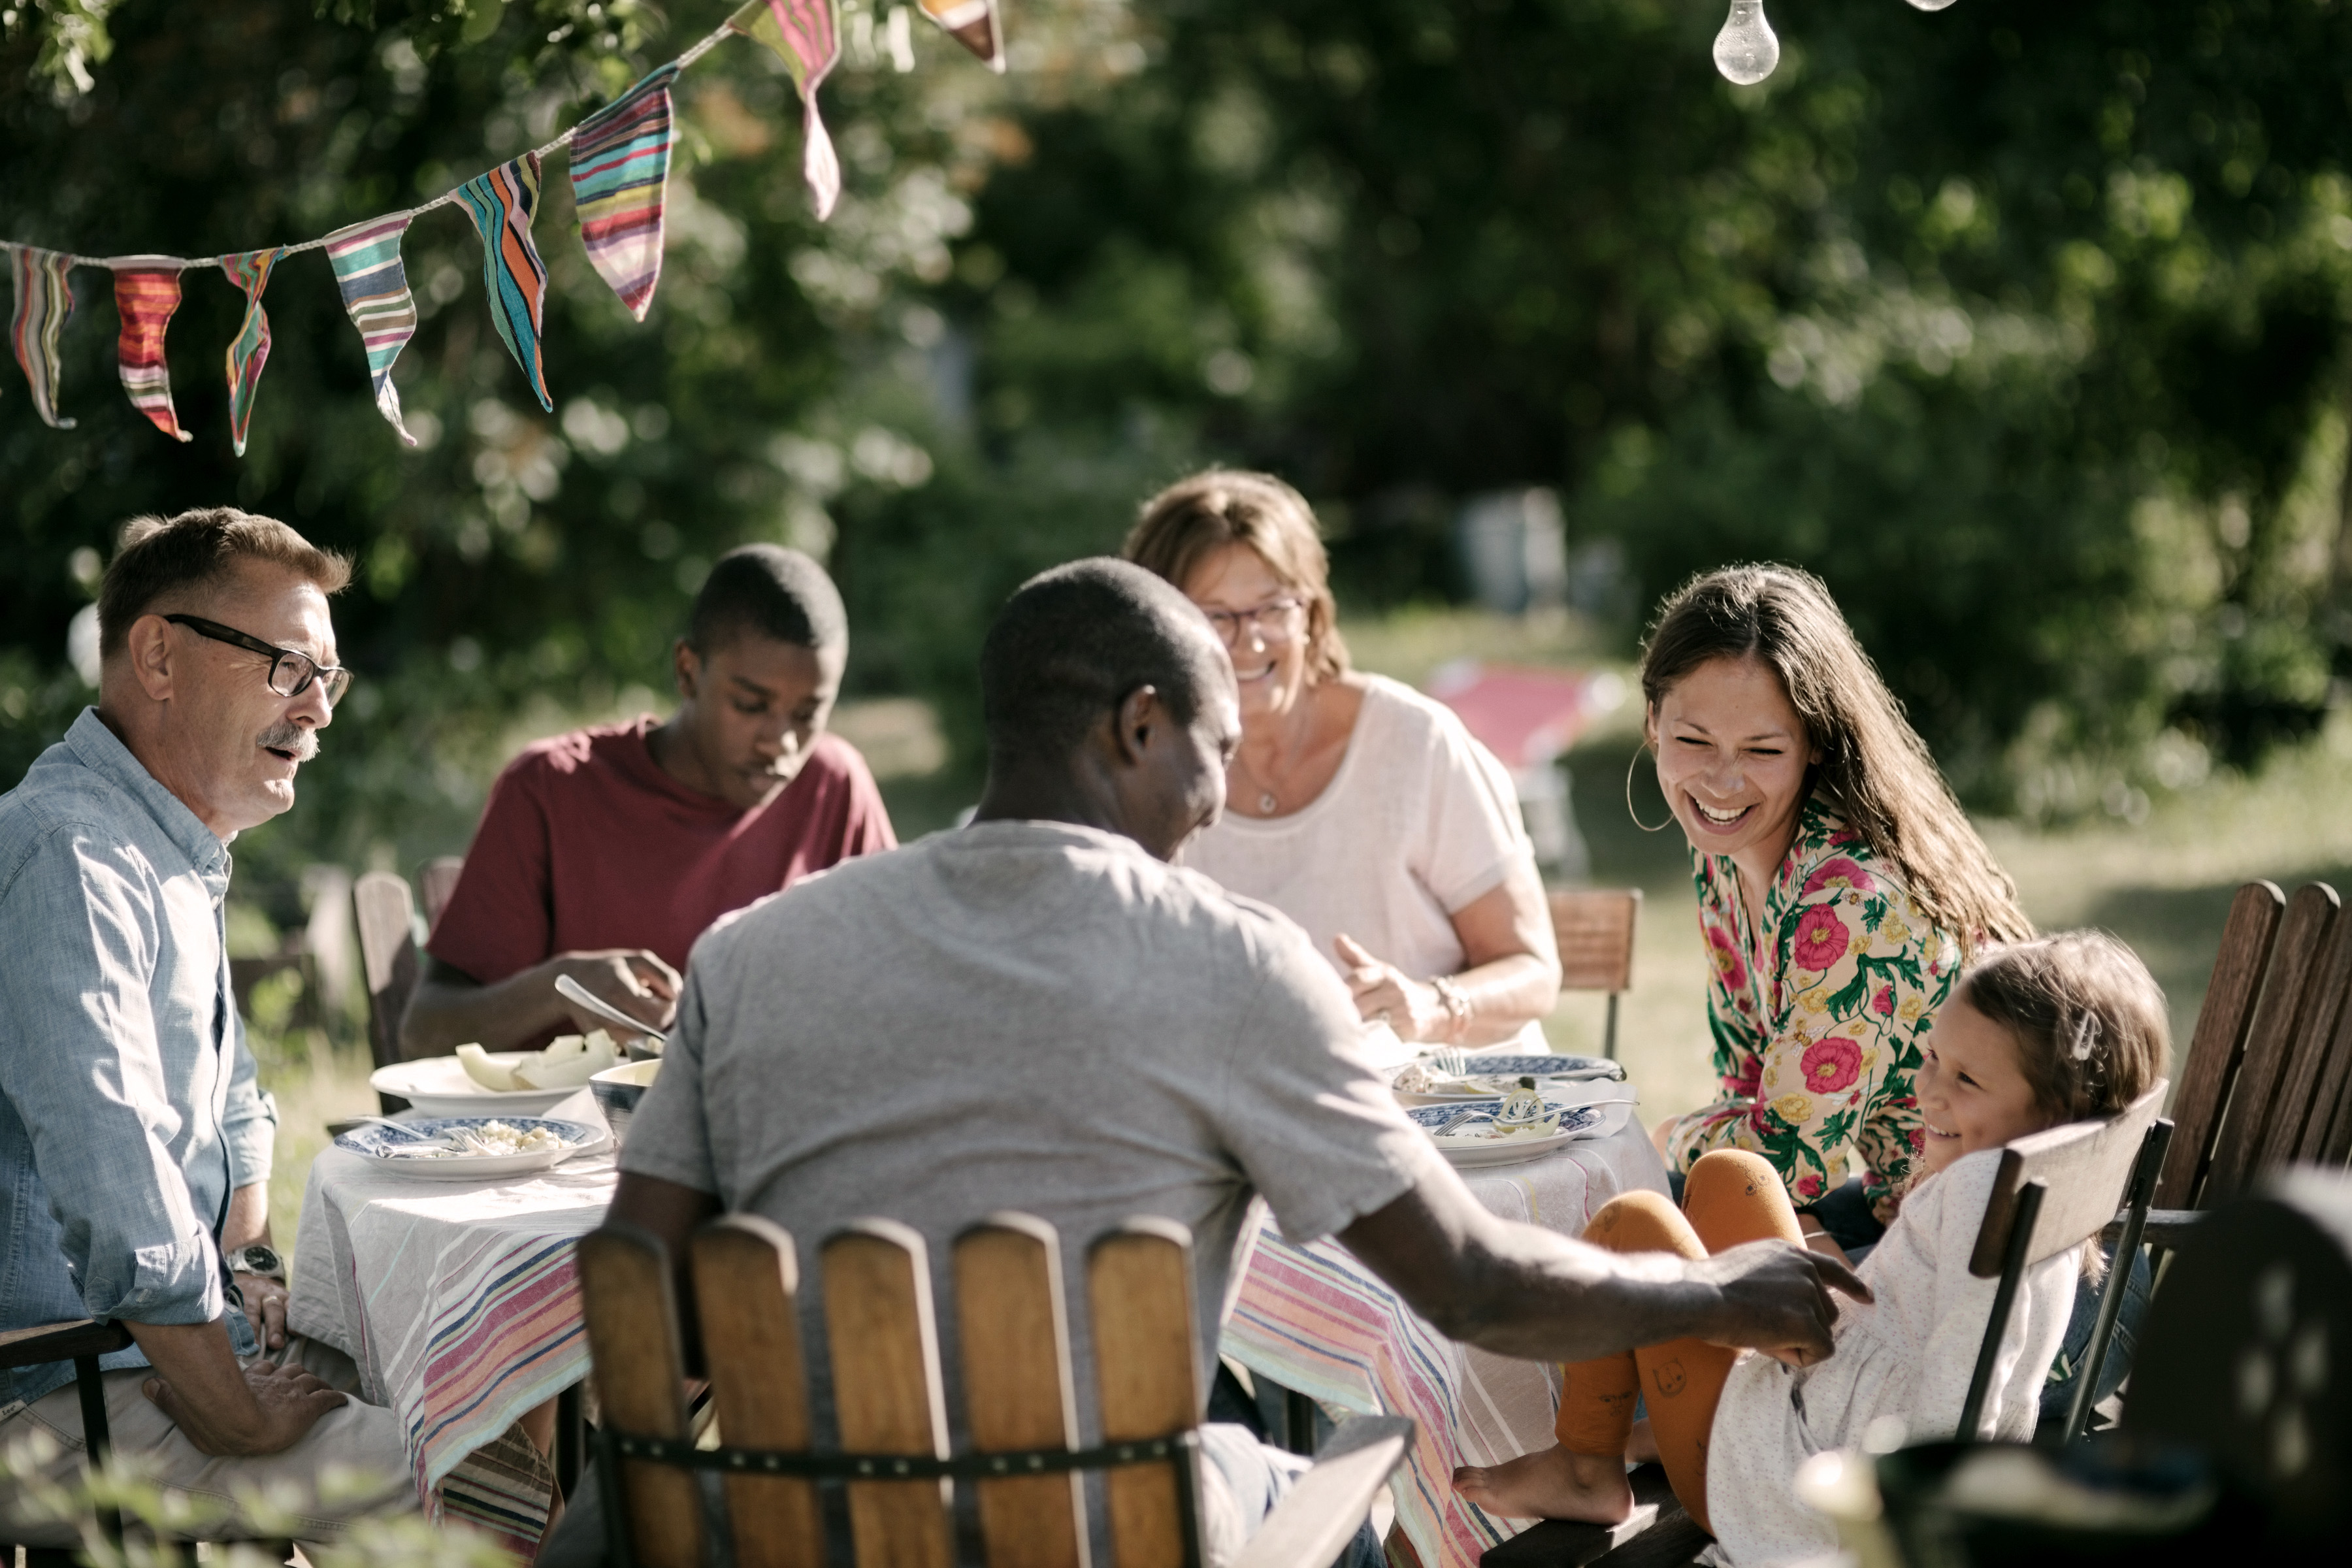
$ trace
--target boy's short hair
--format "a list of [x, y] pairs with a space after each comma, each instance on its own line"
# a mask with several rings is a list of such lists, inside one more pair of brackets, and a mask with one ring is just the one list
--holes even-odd
[[704, 658], [747, 633], [819, 651], [845, 647], [848, 633], [845, 609], [835, 584], [819, 563], [802, 552], [770, 544], [749, 544], [727, 552], [718, 560], [695, 596], [686, 642]]

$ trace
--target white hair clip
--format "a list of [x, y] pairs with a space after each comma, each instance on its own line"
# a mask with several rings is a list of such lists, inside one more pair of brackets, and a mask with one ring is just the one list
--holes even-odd
[[2075, 1028], [2072, 1050], [2073, 1058], [2079, 1062], [2087, 1061], [2098, 1046], [2101, 1033], [2100, 1024], [2095, 1015], [2085, 1013], [2080, 1019]]

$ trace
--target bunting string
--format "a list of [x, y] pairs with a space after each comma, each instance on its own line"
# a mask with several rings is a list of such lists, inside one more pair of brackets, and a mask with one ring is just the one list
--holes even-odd
[[[392, 370], [419, 321], [400, 249], [415, 219], [444, 206], [461, 206], [481, 237], [493, 322], [543, 408], [552, 412], [541, 348], [547, 273], [532, 236], [545, 157], [565, 150], [583, 247], [592, 265], [635, 320], [645, 320], [662, 268], [667, 172], [677, 132], [670, 90], [678, 75], [730, 36], [754, 39], [780, 57], [803, 102], [803, 177], [818, 219], [829, 218], [841, 194], [841, 165], [818, 109], [817, 91], [841, 56], [835, 0], [747, 0], [724, 23], [614, 100], [547, 142], [419, 205], [340, 227], [323, 237], [260, 249], [194, 258], [158, 255], [100, 258], [2, 239], [15, 294], [9, 342], [43, 422], [63, 430], [76, 422], [57, 413], [61, 332], [76, 313], [70, 269], [84, 265], [111, 269], [120, 323], [117, 366], [131, 403], [165, 435], [187, 442], [173, 405], [164, 342], [187, 269], [217, 267], [246, 297], [246, 313], [226, 355], [233, 448], [244, 455], [257, 384], [270, 350], [270, 326], [261, 298], [277, 266], [287, 256], [325, 251], [347, 313], [360, 335], [378, 409], [406, 445], [418, 445], [405, 427]], [[995, 0], [919, 0], [926, 15], [993, 70], [1006, 68]]]

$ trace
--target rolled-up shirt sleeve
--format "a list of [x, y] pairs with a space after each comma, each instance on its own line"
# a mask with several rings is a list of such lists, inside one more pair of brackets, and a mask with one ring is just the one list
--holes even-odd
[[37, 961], [0, 963], [0, 1037], [13, 1045], [0, 1055], [0, 1087], [31, 1137], [33, 1159], [85, 1309], [94, 1317], [161, 1324], [198, 1324], [222, 1317], [225, 1300], [210, 1216], [199, 1215], [171, 1147], [183, 1130], [167, 1089], [149, 990], [162, 938], [159, 887], [129, 853], [68, 824], [42, 834], [14, 875], [0, 885], [0, 930], [42, 932]]

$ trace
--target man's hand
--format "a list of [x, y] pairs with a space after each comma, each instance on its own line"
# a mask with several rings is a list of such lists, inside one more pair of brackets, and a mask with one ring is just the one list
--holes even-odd
[[239, 1271], [233, 1276], [245, 1302], [245, 1310], [258, 1342], [267, 1352], [283, 1350], [286, 1341], [287, 1305], [289, 1293], [284, 1282], [268, 1277]]
[[[614, 950], [561, 953], [539, 966], [540, 978], [551, 993], [556, 977], [567, 974], [592, 994], [623, 1012], [644, 1021], [650, 1031], [666, 1032], [674, 1019], [683, 980], [662, 958], [647, 950]], [[616, 1027], [610, 1021], [559, 996], [556, 1002], [582, 1033]]]
[[323, 1415], [345, 1403], [347, 1397], [303, 1369], [258, 1361], [243, 1371], [243, 1379], [259, 1413], [257, 1423], [249, 1412], [240, 1412], [236, 1426], [219, 1419], [223, 1413], [205, 1399], [183, 1397], [164, 1377], [150, 1377], [142, 1386], [146, 1397], [170, 1416], [198, 1451], [216, 1457], [253, 1457], [280, 1452], [300, 1440]]
[[1691, 1278], [1714, 1289], [1720, 1302], [1718, 1324], [1703, 1335], [1709, 1342], [1760, 1351], [1792, 1366], [1802, 1367], [1825, 1359], [1832, 1350], [1832, 1330], [1839, 1312], [1831, 1292], [1832, 1289], [1863, 1302], [1874, 1300], [1869, 1288], [1843, 1263], [1818, 1253], [1779, 1241], [1757, 1241], [1687, 1265]]

